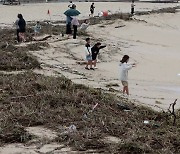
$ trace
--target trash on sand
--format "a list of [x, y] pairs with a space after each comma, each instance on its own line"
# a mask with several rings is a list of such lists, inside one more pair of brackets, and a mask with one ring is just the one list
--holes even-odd
[[149, 124], [150, 122], [148, 120], [144, 120], [144, 124]]
[[68, 128], [68, 132], [72, 133], [73, 132], [77, 131], [77, 129], [75, 125], [70, 125]]
[[87, 112], [88, 113], [83, 114], [83, 119], [88, 119], [88, 115], [93, 112], [98, 105], [98, 103], [97, 103], [91, 108], [93, 109]]
[[120, 25], [118, 26], [114, 27], [117, 28], [125, 27], [125, 25]]
[[125, 104], [121, 103], [117, 103], [118, 108], [125, 111], [129, 111], [131, 109]]

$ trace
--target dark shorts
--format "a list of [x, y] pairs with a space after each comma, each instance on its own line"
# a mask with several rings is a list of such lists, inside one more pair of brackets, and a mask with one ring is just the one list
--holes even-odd
[[96, 60], [97, 56], [98, 55], [92, 55], [92, 60]]
[[66, 34], [72, 34], [71, 24], [67, 24], [66, 27]]

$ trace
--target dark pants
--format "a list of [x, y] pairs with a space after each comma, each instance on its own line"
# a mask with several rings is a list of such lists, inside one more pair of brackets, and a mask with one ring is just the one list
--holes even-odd
[[131, 13], [133, 16], [134, 12], [134, 8], [131, 8]]
[[76, 39], [77, 31], [77, 25], [73, 25], [74, 32], [73, 35], [73, 39]]
[[18, 28], [16, 32], [17, 36], [17, 41], [20, 42], [19, 34], [20, 30]]
[[66, 34], [72, 34], [71, 25], [71, 23], [68, 23], [66, 26]]

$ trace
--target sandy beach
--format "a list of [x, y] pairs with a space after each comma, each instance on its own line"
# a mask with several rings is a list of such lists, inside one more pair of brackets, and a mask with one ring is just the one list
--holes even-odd
[[[119, 20], [113, 21], [105, 21], [97, 25], [91, 26], [89, 27], [88, 32], [95, 40], [99, 39], [108, 46], [100, 53], [98, 67], [99, 69], [93, 72], [84, 70], [84, 66], [78, 65], [77, 60], [84, 60], [84, 40], [80, 39], [74, 40], [68, 40], [57, 42], [50, 41], [51, 47], [48, 51], [44, 50], [32, 53], [37, 56], [42, 63], [54, 66], [64, 64], [71, 70], [70, 72], [60, 70], [56, 67], [50, 70], [59, 72], [71, 79], [77, 83], [83, 83], [90, 86], [106, 89], [108, 84], [114, 83], [119, 84], [119, 87], [112, 87], [117, 90], [121, 90], [122, 88], [119, 78], [119, 61], [125, 53], [131, 57], [131, 61], [137, 63], [137, 67], [129, 72], [130, 91], [131, 95], [130, 98], [141, 103], [159, 110], [161, 108], [166, 110], [173, 101], [180, 96], [180, 76], [177, 75], [180, 73], [179, 47], [180, 23], [179, 21], [180, 14], [156, 14], [140, 16], [134, 16], [134, 20], [128, 21]], [[48, 19], [47, 10], [50, 9], [52, 20], [55, 21], [66, 19], [63, 13], [66, 9], [68, 3], [51, 3], [49, 4], [30, 4], [18, 6], [0, 6], [0, 17], [2, 26], [9, 25], [11, 26], [16, 17], [16, 13], [22, 13], [27, 21], [42, 20]], [[108, 3], [95, 3], [96, 9], [95, 15], [96, 14], [105, 8], [114, 12], [129, 12], [130, 3]], [[177, 4], [164, 4], [142, 3], [136, 3], [136, 11], [142, 11], [177, 6]], [[77, 3], [77, 7], [81, 12], [80, 19], [88, 17], [88, 8], [91, 3]], [[84, 76], [71, 73], [75, 70]], [[64, 54], [59, 51], [60, 48], [64, 50]], [[76, 59], [72, 59], [72, 55], [77, 58]], [[180, 104], [177, 104], [178, 109]], [[119, 26], [121, 28], [114, 28]]]
[[[72, 39], [68, 39], [60, 34], [53, 35], [43, 42], [34, 41], [14, 46], [20, 47], [24, 47], [29, 50], [28, 45], [34, 45], [37, 43], [45, 44], [38, 51], [34, 50], [28, 51], [38, 59], [42, 68], [33, 70], [36, 73], [48, 76], [64, 76], [72, 80], [74, 83], [83, 84], [90, 87], [103, 89], [107, 92], [122, 96], [122, 86], [119, 78], [120, 74], [119, 67], [119, 62], [123, 55], [128, 54], [130, 57], [130, 63], [137, 63], [136, 67], [129, 71], [129, 82], [130, 96], [127, 98], [133, 103], [150, 107], [159, 111], [168, 109], [169, 105], [178, 99], [175, 109], [180, 108], [180, 49], [179, 45], [180, 27], [180, 12], [175, 13], [157, 13], [139, 16], [134, 15], [132, 19], [127, 21], [119, 19], [113, 20], [101, 20], [99, 24], [90, 25], [87, 32], [91, 39], [93, 44], [99, 41], [108, 46], [101, 50], [99, 55], [97, 64], [98, 68], [94, 71], [84, 69], [85, 56], [84, 45], [86, 36], [80, 35], [76, 40]], [[46, 10], [50, 10], [51, 16], [51, 21], [58, 21], [66, 19], [63, 13], [67, 8], [68, 3], [40, 3], [38, 4], [28, 4], [17, 6], [6, 6], [0, 5], [0, 24], [1, 28], [7, 27], [12, 28], [13, 23], [16, 19], [17, 13], [22, 13], [27, 22], [50, 20]], [[25, 153], [81, 153], [78, 151], [72, 151], [71, 147], [57, 144], [55, 140], [60, 132], [55, 132], [48, 128], [41, 126], [26, 127], [26, 131], [43, 141], [44, 145], [35, 145], [36, 143], [29, 145], [20, 144], [18, 143], [10, 144], [0, 148], [0, 153], [6, 154]], [[130, 3], [116, 2], [100, 2], [95, 4], [95, 16], [100, 11], [105, 10], [109, 10], [113, 13], [121, 12], [126, 13], [130, 11]], [[149, 11], [154, 9], [158, 9], [177, 6], [177, 3], [172, 4], [140, 3], [136, 3], [135, 11]], [[78, 19], [83, 19], [88, 18], [89, 12], [89, 7], [91, 3], [87, 2], [78, 2], [76, 7], [81, 13]], [[122, 141], [120, 136], [114, 137], [110, 136], [111, 140], [110, 143]], [[136, 121], [144, 131], [145, 125], [144, 120]], [[130, 136], [135, 136], [135, 132], [137, 128], [133, 125]], [[122, 113], [127, 115], [134, 114], [135, 108], [129, 112], [122, 111]], [[147, 130], [144, 134], [150, 133], [150, 125], [147, 125]], [[153, 131], [162, 125], [158, 125], [152, 127]], [[122, 117], [117, 114], [120, 122]], [[124, 125], [119, 123], [118, 128]], [[115, 114], [111, 107], [110, 105], [111, 112]], [[154, 149], [154, 137], [152, 144]], [[14, 74], [22, 72], [15, 71]], [[128, 99], [123, 97], [122, 101]], [[129, 124], [123, 126], [127, 128]], [[102, 106], [97, 106], [101, 109]], [[102, 128], [105, 128], [104, 123]], [[169, 145], [169, 140], [166, 141]], [[108, 141], [107, 137], [105, 140]]]
[[[47, 51], [42, 51], [42, 55], [46, 52], [48, 53], [43, 56], [39, 56], [36, 51], [34, 54], [40, 58], [43, 63], [51, 65], [58, 65], [58, 63], [64, 63], [72, 69], [82, 72], [86, 76], [87, 80], [81, 79], [83, 77], [74, 75], [65, 71], [59, 71], [63, 74], [74, 81], [74, 82], [87, 84], [89, 86], [105, 88], [109, 83], [116, 83], [120, 85], [120, 87], [113, 87], [119, 91], [122, 87], [118, 79], [119, 75], [118, 64], [119, 66], [119, 61], [124, 54], [130, 55], [131, 61], [137, 63], [137, 67], [131, 71], [130, 70], [129, 77], [131, 98], [139, 101], [144, 104], [148, 104], [152, 107], [159, 107], [165, 109], [167, 109], [170, 103], [172, 103], [175, 98], [179, 98], [180, 90], [180, 78], [178, 75], [180, 72], [179, 68], [180, 64], [179, 55], [179, 44], [180, 27], [179, 21], [180, 13], [175, 14], [159, 14], [139, 16], [134, 16], [134, 20], [128, 21], [116, 20], [115, 22], [109, 23], [109, 21], [105, 21], [100, 24], [89, 27], [88, 32], [94, 39], [101, 39], [103, 43], [107, 45], [106, 49], [102, 51], [99, 58], [101, 62], [98, 65], [99, 69], [93, 72], [85, 71], [83, 66], [77, 65], [77, 61], [71, 58], [67, 57], [66, 53], [63, 54], [58, 52], [58, 48], [64, 47], [64, 50], [67, 50], [78, 59], [84, 59], [83, 46], [84, 40], [79, 39], [75, 40], [66, 40], [61, 42], [51, 43], [51, 48]], [[53, 21], [63, 20], [66, 18], [63, 14], [67, 7], [68, 3], [54, 3], [44, 4], [40, 3], [38, 4], [29, 4], [18, 6], [0, 6], [0, 17], [2, 26], [12, 26], [13, 22], [16, 18], [16, 13], [23, 13], [24, 17], [27, 21], [44, 20], [48, 19], [47, 10], [49, 9], [51, 13], [51, 17]], [[113, 13], [118, 12], [129, 12], [130, 3], [100, 3], [95, 3], [96, 9], [95, 14], [102, 10], [111, 10]], [[179, 4], [164, 4], [142, 3], [136, 3], [136, 11], [144, 11], [176, 6]], [[87, 18], [89, 13], [88, 10], [90, 3], [77, 3], [77, 9], [81, 11], [80, 19]], [[53, 60], [48, 61], [48, 56], [57, 60], [58, 62], [54, 63]], [[114, 28], [122, 25], [120, 28]]]
[[[8, 6], [0, 5], [0, 25], [4, 26], [8, 26], [12, 25], [15, 20], [18, 13], [22, 13], [27, 21], [39, 21], [50, 20], [49, 14], [48, 16], [47, 13], [49, 9], [51, 16], [51, 21], [64, 20], [65, 20], [65, 17], [63, 13], [67, 10], [68, 7], [67, 7], [69, 3], [65, 3], [61, 2], [63, 3], [43, 3], [27, 4], [23, 4], [19, 6]], [[95, 15], [96, 15], [101, 11], [105, 11], [109, 10], [113, 13], [120, 12], [130, 12], [130, 3], [126, 2], [97, 2], [99, 3], [95, 3]], [[137, 11], [145, 11], [162, 8], [177, 6], [177, 3], [173, 4], [165, 4], [141, 3], [137, 3], [135, 9]], [[74, 4], [78, 5], [77, 6], [77, 8], [81, 13], [79, 17], [80, 18], [86, 18], [88, 17], [90, 12], [89, 8], [91, 4], [90, 2], [78, 2]]]

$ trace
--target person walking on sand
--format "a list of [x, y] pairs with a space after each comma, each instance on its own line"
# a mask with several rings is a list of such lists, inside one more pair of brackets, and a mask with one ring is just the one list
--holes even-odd
[[73, 39], [76, 39], [77, 31], [77, 27], [79, 26], [79, 22], [76, 16], [73, 16], [72, 19], [71, 23], [73, 26], [73, 31], [74, 29], [73, 34]]
[[123, 94], [125, 94], [129, 95], [128, 82], [128, 70], [129, 70], [136, 66], [135, 62], [134, 64], [128, 64], [129, 58], [129, 56], [128, 55], [124, 55], [121, 61], [120, 62], [120, 79], [123, 86]]
[[99, 42], [95, 44], [91, 49], [92, 54], [92, 58], [93, 64], [95, 69], [97, 69], [96, 65], [97, 61], [97, 55], [99, 54], [99, 50], [104, 48], [107, 46], [105, 45], [101, 46], [101, 43]]
[[92, 3], [90, 7], [90, 15], [89, 16], [93, 17], [94, 13], [94, 9], [95, 9], [94, 3]]
[[[92, 67], [92, 58], [91, 49], [90, 42], [90, 38], [86, 38], [85, 50], [86, 60], [87, 61], [85, 69], [90, 70], [88, 69], [93, 70], [94, 70]], [[91, 68], [88, 67], [89, 65], [90, 67]]]
[[131, 4], [131, 15], [134, 15], [134, 9], [135, 5], [133, 0]]
[[19, 18], [18, 22], [18, 26], [19, 30], [18, 29], [19, 35], [19, 41], [22, 40], [20, 41], [24, 42], [26, 41], [25, 37], [26, 27], [26, 23], [24, 19], [23, 18], [22, 14], [18, 14], [18, 18]]

